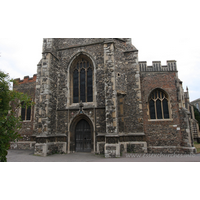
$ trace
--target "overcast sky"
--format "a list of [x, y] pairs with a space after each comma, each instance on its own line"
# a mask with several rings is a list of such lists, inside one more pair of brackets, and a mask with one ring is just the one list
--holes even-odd
[[[90, 3], [94, 1], [84, 1], [73, 3], [64, 3], [58, 0], [56, 5], [52, 3], [54, 1], [48, 1], [48, 3], [32, 4], [27, 5], [26, 1], [10, 1], [2, 4], [4, 8], [9, 8], [9, 13], [7, 9], [2, 9], [0, 14], [1, 18], [0, 47], [0, 69], [10, 74], [11, 78], [22, 78], [27, 75], [32, 76], [37, 73], [37, 65], [41, 58], [43, 38], [63, 37], [67, 38], [74, 37], [106, 37], [113, 38], [117, 37], [124, 38], [132, 38], [132, 43], [139, 51], [139, 61], [147, 61], [147, 65], [151, 65], [153, 61], [161, 61], [161, 65], [165, 65], [167, 60], [176, 60], [177, 64], [179, 77], [183, 82], [184, 89], [188, 86], [190, 94], [190, 101], [200, 98], [200, 92], [199, 88], [200, 82], [199, 78], [200, 70], [200, 33], [199, 22], [200, 18], [199, 5], [198, 1], [194, 0], [186, 1], [154, 1], [125, 1], [113, 4], [106, 1], [100, 3], [93, 6], [93, 11]], [[23, 7], [19, 7], [20, 3], [23, 3]], [[12, 7], [9, 6], [12, 2]]]

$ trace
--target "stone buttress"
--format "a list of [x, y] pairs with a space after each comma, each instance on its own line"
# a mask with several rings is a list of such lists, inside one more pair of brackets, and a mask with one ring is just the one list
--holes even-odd
[[43, 45], [43, 49], [42, 58], [38, 66], [37, 70], [36, 91], [36, 99], [34, 129], [34, 134], [36, 142], [35, 149], [35, 155], [46, 156], [55, 153], [66, 153], [66, 135], [57, 135], [55, 127], [56, 121], [56, 111], [57, 99], [56, 95], [57, 85], [57, 65], [58, 59], [56, 58], [53, 44], [54, 40], [52, 39], [44, 39]]
[[136, 48], [131, 44], [131, 39], [126, 39], [118, 38], [114, 40], [110, 39], [105, 40], [104, 47], [104, 57], [105, 79], [105, 98], [106, 118], [105, 153], [105, 157], [120, 157], [120, 154], [129, 152], [130, 153], [147, 153], [147, 145], [145, 139], [145, 135], [143, 129], [143, 122], [142, 109], [141, 94], [140, 79], [138, 59], [138, 52]]

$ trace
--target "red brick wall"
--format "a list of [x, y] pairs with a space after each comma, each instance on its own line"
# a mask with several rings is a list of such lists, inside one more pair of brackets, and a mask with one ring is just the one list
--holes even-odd
[[[148, 146], [175, 146], [180, 145], [181, 141], [181, 131], [176, 129], [178, 128], [179, 130], [180, 126], [179, 107], [177, 100], [177, 90], [175, 80], [176, 82], [176, 72], [142, 72], [141, 75], [142, 102], [143, 106], [143, 113], [144, 131], [146, 135], [147, 143]], [[148, 111], [148, 99], [150, 94], [152, 90], [157, 89], [155, 88], [160, 88], [164, 90], [169, 96], [169, 100], [170, 104], [169, 106], [169, 110], [171, 110], [171, 118], [170, 116], [171, 121], [167, 120], [156, 120], [158, 121], [149, 120], [150, 118]]]
[[[32, 78], [29, 78], [29, 76], [25, 76], [23, 80], [17, 79], [15, 79], [15, 80], [18, 85], [21, 84], [33, 82], [36, 82], [37, 75], [35, 73]], [[16, 86], [16, 85], [15, 84], [15, 86]]]

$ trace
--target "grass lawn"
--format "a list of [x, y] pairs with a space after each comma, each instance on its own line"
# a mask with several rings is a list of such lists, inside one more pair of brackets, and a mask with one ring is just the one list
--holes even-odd
[[197, 150], [197, 153], [200, 153], [200, 144], [196, 142], [194, 142], [194, 145]]

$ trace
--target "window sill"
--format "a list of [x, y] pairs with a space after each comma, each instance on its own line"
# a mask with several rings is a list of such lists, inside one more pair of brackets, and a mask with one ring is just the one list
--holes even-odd
[[[91, 102], [83, 102], [82, 101], [83, 105], [92, 104], [95, 102], [93, 101]], [[80, 103], [81, 102], [77, 103], [71, 103], [71, 105], [79, 105]]]
[[[95, 103], [94, 105], [94, 102], [83, 102], [83, 109], [88, 107], [92, 107], [90, 106], [94, 107]], [[72, 103], [72, 104], [68, 106], [71, 108], [76, 107], [74, 108], [80, 107], [80, 103]]]
[[31, 120], [24, 120], [21, 122], [31, 122]]
[[152, 122], [150, 121], [154, 122], [155, 120], [155, 122], [160, 121], [173, 121], [173, 119], [171, 118], [169, 119], [148, 119], [148, 121]]

